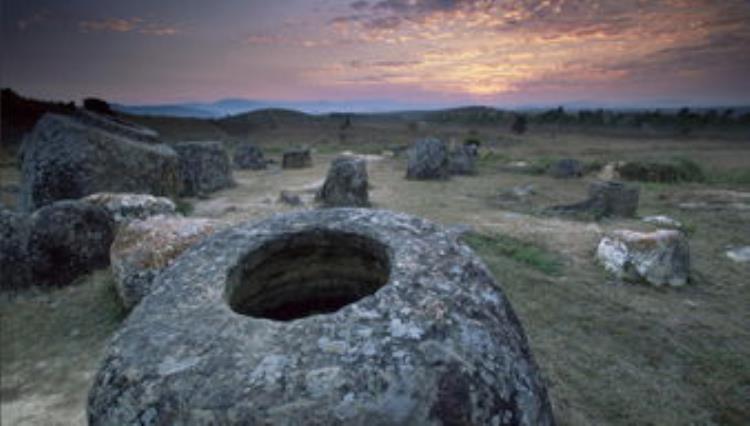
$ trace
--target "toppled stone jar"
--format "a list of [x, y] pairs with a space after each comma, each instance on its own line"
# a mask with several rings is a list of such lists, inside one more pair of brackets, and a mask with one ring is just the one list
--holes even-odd
[[547, 395], [518, 318], [483, 262], [444, 228], [412, 216], [380, 210], [337, 208], [280, 215], [260, 223], [240, 225], [219, 233], [187, 251], [157, 278], [158, 285], [134, 310], [111, 342], [89, 395], [88, 418], [90, 425], [245, 424], [304, 425], [422, 425], [429, 424], [546, 425], [555, 424]]

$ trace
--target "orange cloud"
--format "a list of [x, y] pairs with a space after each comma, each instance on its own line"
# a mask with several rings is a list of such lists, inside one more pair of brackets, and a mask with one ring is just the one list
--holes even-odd
[[[548, 0], [536, 2], [517, 0], [504, 1], [480, 0], [384, 0], [369, 6], [365, 4], [351, 5], [357, 13], [331, 19], [329, 39], [352, 44], [366, 44], [368, 56], [379, 55], [379, 59], [362, 62], [354, 51], [341, 62], [358, 61], [369, 66], [349, 67], [324, 67], [311, 73], [311, 78], [375, 84], [410, 84], [429, 91], [489, 96], [525, 90], [532, 84], [554, 82], [574, 84], [617, 82], [642, 79], [648, 69], [660, 78], [668, 67], [684, 73], [686, 68], [712, 67], [718, 59], [707, 52], [722, 52], [724, 58], [748, 57], [741, 52], [750, 44], [750, 11], [741, 0], [714, 2], [706, 0]], [[396, 60], [406, 64], [395, 73], [374, 64]], [[731, 35], [734, 39], [716, 39], [720, 34]], [[388, 45], [399, 45], [395, 50]]]

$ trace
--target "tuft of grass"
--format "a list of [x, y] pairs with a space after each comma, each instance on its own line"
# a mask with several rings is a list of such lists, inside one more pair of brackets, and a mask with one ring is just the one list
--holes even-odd
[[706, 181], [706, 176], [701, 167], [697, 162], [687, 158], [678, 157], [670, 160], [662, 161], [631, 161], [618, 168], [618, 171], [624, 179], [646, 182], [674, 183], [687, 182], [702, 182]]
[[194, 210], [194, 206], [189, 202], [185, 200], [181, 199], [174, 199], [176, 207], [176, 211], [180, 214], [184, 216], [190, 216]]
[[712, 170], [707, 174], [707, 182], [715, 184], [727, 184], [746, 185], [750, 185], [750, 168], [736, 168], [734, 169], [722, 170], [718, 169]]
[[501, 165], [506, 163], [510, 161], [510, 157], [503, 153], [492, 151], [491, 151], [481, 154], [477, 160], [477, 165], [480, 167], [489, 167]]
[[541, 247], [509, 236], [498, 234], [490, 235], [472, 232], [463, 237], [464, 241], [475, 250], [484, 256], [505, 257], [522, 264], [547, 275], [555, 275], [560, 273], [562, 269], [562, 263], [557, 255]]

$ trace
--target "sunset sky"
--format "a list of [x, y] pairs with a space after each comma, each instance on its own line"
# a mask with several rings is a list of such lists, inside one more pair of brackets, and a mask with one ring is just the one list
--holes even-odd
[[119, 102], [141, 104], [215, 100], [230, 97], [276, 100], [350, 100], [379, 99], [428, 104], [482, 104], [503, 106], [591, 102], [607, 105], [750, 104], [750, 0], [400, 0], [368, 1], [304, 0], [161, 0], [2, 0], [2, 86], [9, 86], [26, 96], [74, 101], [92, 95]]

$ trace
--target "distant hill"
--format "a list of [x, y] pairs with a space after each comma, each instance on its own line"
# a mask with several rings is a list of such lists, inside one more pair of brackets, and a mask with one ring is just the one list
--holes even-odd
[[233, 98], [229, 98], [209, 103], [189, 103], [154, 105], [112, 105], [116, 110], [130, 114], [202, 118], [219, 118], [256, 111], [271, 109], [278, 109], [295, 110], [310, 114], [345, 113], [373, 113], [424, 109], [429, 110], [440, 108], [439, 104], [429, 107], [419, 104], [380, 99], [349, 101], [327, 101], [323, 100], [309, 101], [276, 101]]
[[10, 89], [6, 88], [1, 90], [0, 99], [0, 146], [12, 152], [21, 144], [24, 134], [30, 131], [34, 126], [39, 118], [46, 113], [51, 112], [62, 114], [72, 114], [75, 110], [75, 104], [72, 102], [65, 103], [61, 102], [41, 101], [22, 97]]
[[118, 104], [113, 104], [112, 108], [119, 112], [135, 115], [174, 117], [197, 118], [215, 118], [220, 117], [213, 111], [205, 109], [198, 106], [192, 106], [187, 104], [183, 105], [178, 104], [170, 105], [136, 106], [129, 106]]

